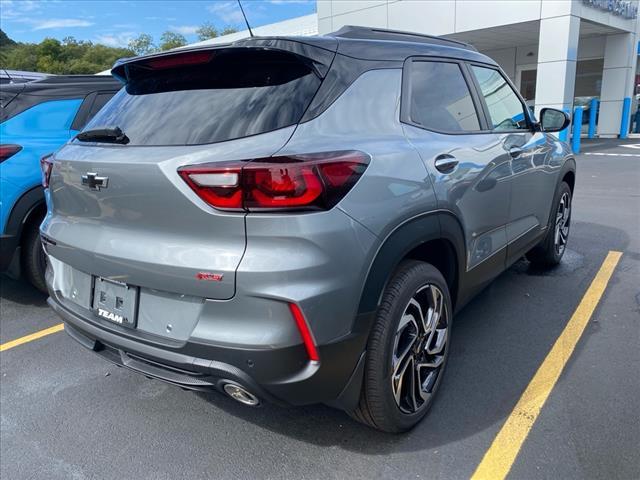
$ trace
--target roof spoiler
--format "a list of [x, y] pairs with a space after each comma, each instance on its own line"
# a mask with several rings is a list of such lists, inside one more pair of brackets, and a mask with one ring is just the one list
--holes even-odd
[[118, 59], [110, 72], [114, 77], [126, 84], [131, 78], [132, 71], [140, 69], [169, 68], [207, 63], [214, 57], [216, 51], [220, 51], [232, 49], [275, 50], [285, 51], [307, 59], [311, 61], [316, 72], [323, 78], [328, 71], [336, 52], [298, 41], [282, 38], [266, 38], [254, 37], [247, 39], [243, 39], [233, 43], [210, 45], [192, 48], [183, 48], [149, 55]]

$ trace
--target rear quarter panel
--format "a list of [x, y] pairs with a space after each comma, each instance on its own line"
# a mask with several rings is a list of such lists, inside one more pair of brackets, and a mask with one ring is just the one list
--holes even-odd
[[[377, 252], [384, 239], [399, 225], [409, 219], [435, 208], [435, 196], [426, 170], [417, 153], [405, 139], [399, 118], [402, 69], [380, 69], [365, 72], [319, 117], [298, 126], [290, 141], [277, 154], [282, 155], [343, 150], [359, 150], [370, 155], [371, 161], [364, 175], [333, 211], [299, 218], [292, 216], [280, 220], [258, 215], [247, 215], [247, 256], [259, 245], [288, 245], [290, 253], [296, 251], [295, 244], [306, 239], [319, 247], [304, 271], [297, 264], [289, 274], [282, 272], [280, 286], [290, 289], [291, 298], [299, 298], [318, 341], [326, 342], [349, 332], [357, 312], [365, 281]], [[245, 264], [244, 260], [239, 271], [239, 284]], [[296, 285], [305, 291], [292, 292]], [[304, 298], [314, 298], [312, 303], [305, 302]]]
[[307, 152], [319, 152], [331, 150], [359, 150], [371, 155], [371, 162], [361, 179], [339, 204], [338, 207], [382, 240], [398, 225], [410, 218], [436, 208], [436, 199], [429, 175], [417, 152], [406, 140], [399, 117], [402, 73], [402, 69], [380, 69], [369, 71], [360, 76], [343, 94], [338, 100], [316, 119], [300, 125], [287, 145], [278, 153], [283, 155]]

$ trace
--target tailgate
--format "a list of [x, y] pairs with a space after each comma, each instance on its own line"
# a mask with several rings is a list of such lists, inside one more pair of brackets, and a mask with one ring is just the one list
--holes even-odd
[[[77, 145], [68, 145], [56, 154], [48, 194], [49, 212], [40, 230], [49, 240], [47, 250], [50, 255], [83, 272], [137, 286], [216, 299], [230, 299], [235, 293], [235, 271], [240, 262], [246, 245], [244, 214], [217, 211], [204, 203], [175, 172], [180, 165], [233, 159], [238, 150], [250, 155], [267, 156], [278, 150], [290, 136], [292, 127], [249, 139], [242, 139], [217, 145], [193, 147], [113, 147]], [[81, 179], [92, 173], [105, 180], [106, 187], [93, 187]]]

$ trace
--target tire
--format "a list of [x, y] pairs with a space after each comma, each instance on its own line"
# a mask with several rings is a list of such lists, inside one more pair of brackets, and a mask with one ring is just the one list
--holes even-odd
[[32, 221], [25, 227], [23, 248], [22, 253], [22, 263], [23, 273], [26, 278], [34, 287], [47, 294], [47, 288], [45, 279], [46, 261], [40, 238], [39, 227], [40, 221]]
[[549, 220], [548, 227], [548, 231], [543, 241], [526, 254], [526, 258], [533, 264], [542, 267], [548, 268], [553, 267], [559, 264], [565, 252], [570, 228], [572, 200], [572, 193], [569, 185], [565, 182], [561, 182], [555, 194], [552, 211]]
[[[350, 414], [354, 419], [379, 430], [394, 433], [404, 432], [415, 426], [426, 414], [440, 385], [449, 351], [452, 305], [447, 283], [440, 272], [430, 264], [411, 260], [402, 263], [386, 287], [367, 345], [363, 384], [358, 405]], [[424, 389], [416, 390], [416, 370], [412, 367], [418, 363], [422, 365], [417, 371]], [[439, 305], [442, 313], [436, 321], [428, 321]], [[418, 325], [421, 310], [427, 322]], [[431, 323], [434, 329], [423, 328]], [[432, 368], [424, 365], [439, 365]], [[422, 305], [419, 310], [415, 303]], [[395, 369], [398, 375], [392, 375]]]

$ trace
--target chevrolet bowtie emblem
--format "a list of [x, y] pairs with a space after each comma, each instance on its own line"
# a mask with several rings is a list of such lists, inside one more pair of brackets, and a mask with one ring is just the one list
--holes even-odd
[[87, 186], [93, 190], [99, 190], [102, 188], [107, 188], [108, 184], [108, 177], [99, 176], [95, 173], [88, 172], [84, 175], [82, 175], [82, 184]]

